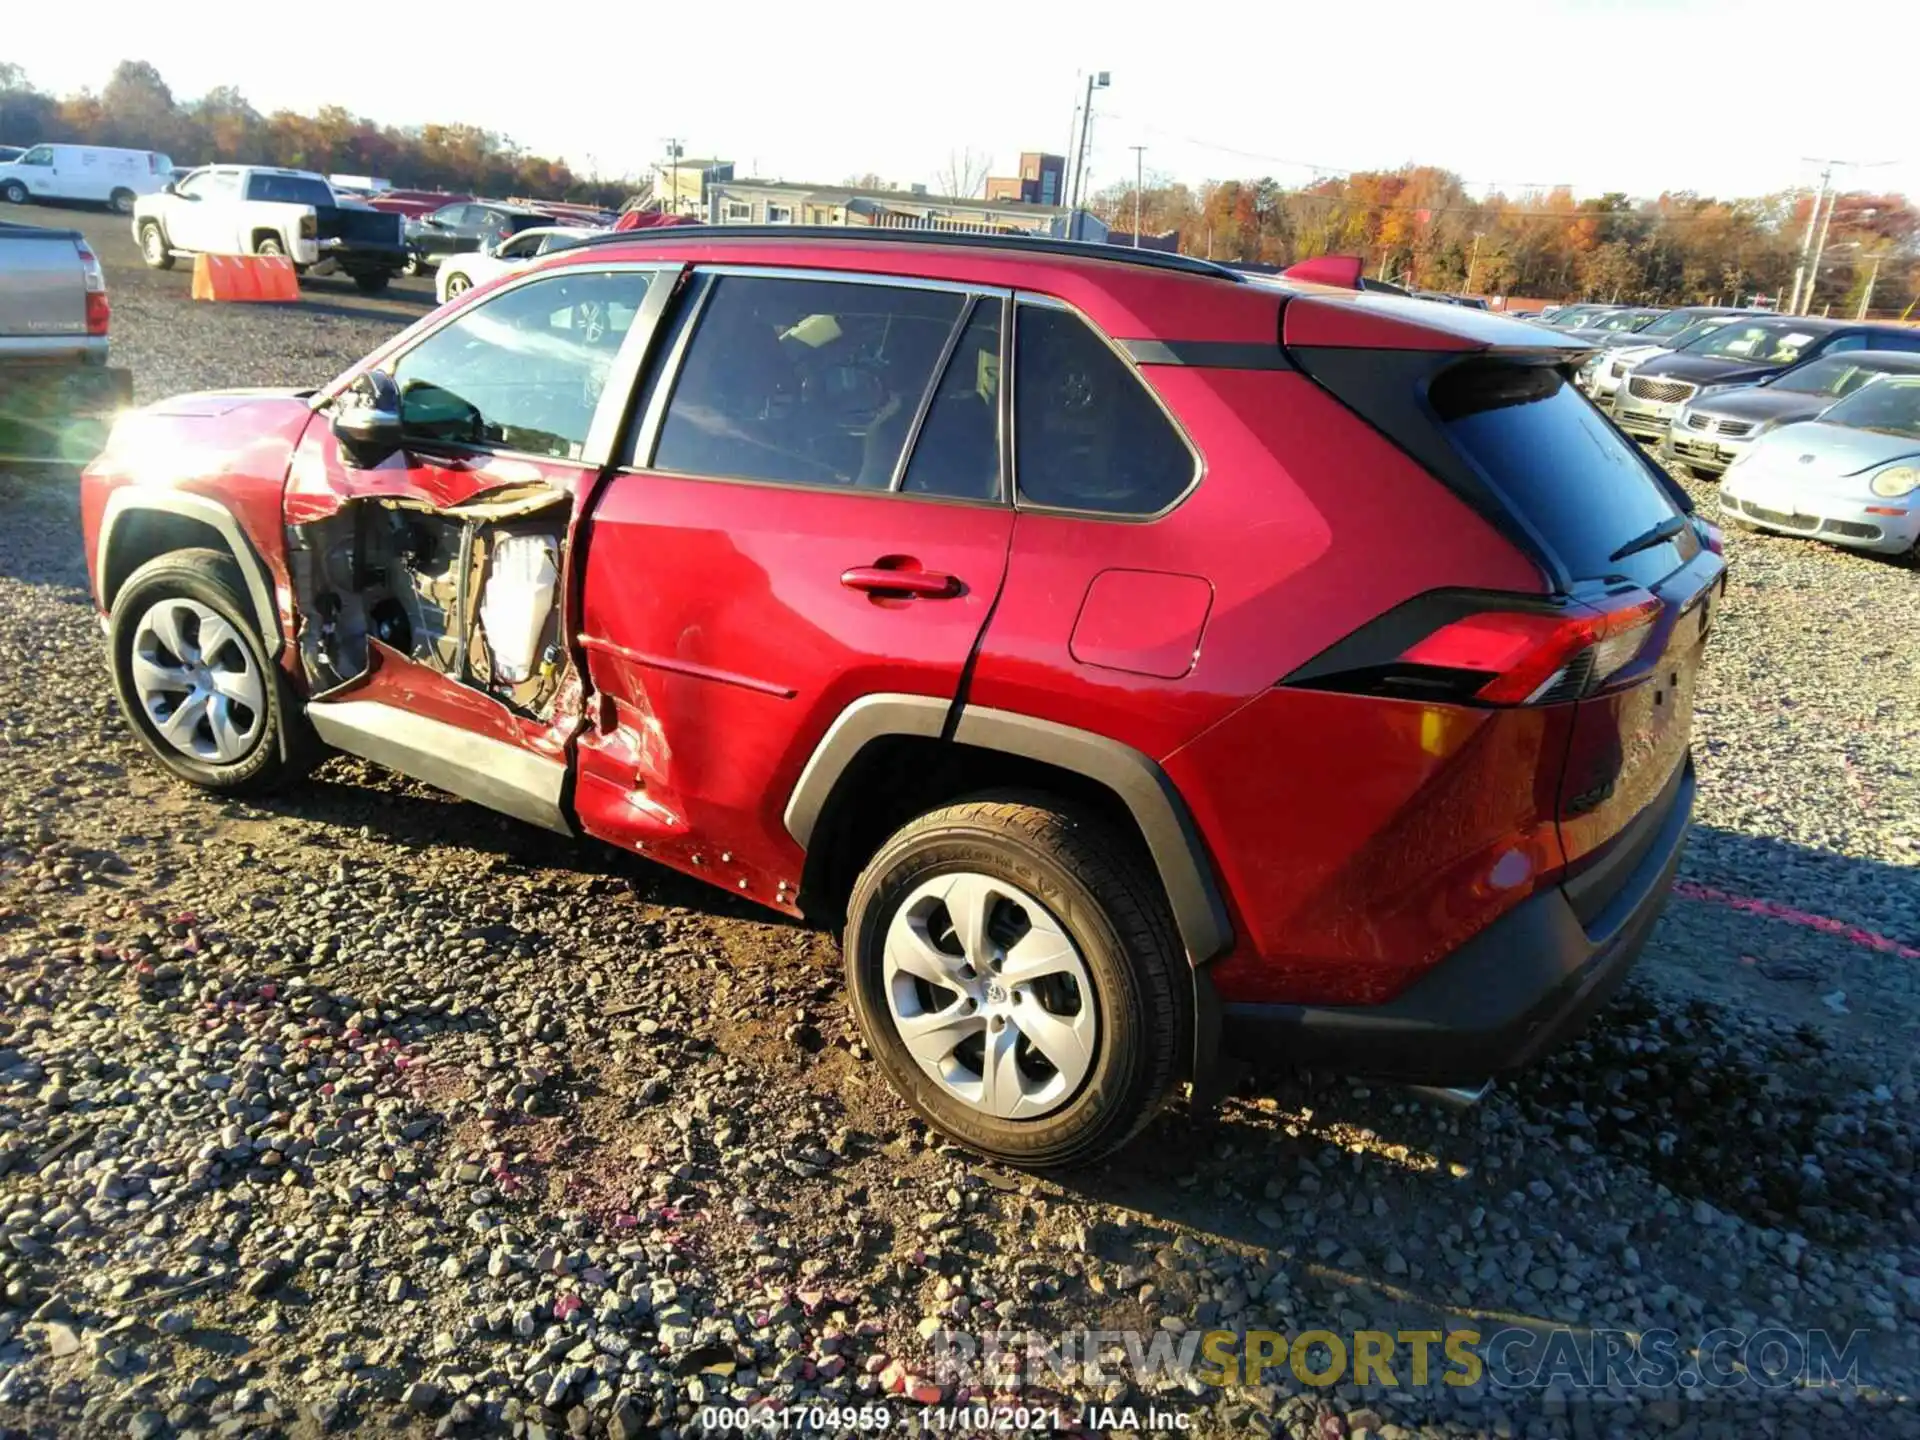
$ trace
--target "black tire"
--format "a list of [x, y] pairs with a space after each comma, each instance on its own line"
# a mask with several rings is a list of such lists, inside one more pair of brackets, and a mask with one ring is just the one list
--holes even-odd
[[[992, 1159], [1029, 1169], [1084, 1166], [1118, 1151], [1159, 1113], [1184, 1075], [1193, 1035], [1192, 994], [1187, 962], [1156, 881], [1107, 822], [1062, 808], [1046, 796], [995, 794], [971, 797], [920, 816], [897, 831], [874, 855], [852, 889], [844, 945], [847, 981], [857, 1021], [888, 1079], [919, 1115], [943, 1134]], [[1057, 1109], [1030, 1120], [1001, 1120], [947, 1093], [932, 1081], [904, 1046], [888, 1006], [882, 960], [888, 925], [914, 889], [932, 877], [955, 871], [980, 872], [1037, 895], [1077, 948], [1091, 980], [1099, 1023], [1096, 1054], [1078, 1090]]]
[[143, 261], [150, 268], [164, 271], [174, 268], [175, 258], [169, 248], [163, 229], [157, 221], [147, 220], [140, 223], [139, 238]]
[[[261, 793], [303, 778], [324, 753], [285, 674], [269, 661], [266, 646], [258, 634], [243, 578], [231, 557], [213, 549], [184, 549], [163, 555], [137, 568], [115, 596], [106, 639], [116, 693], [127, 722], [152, 755], [177, 776], [203, 788], [230, 794]], [[157, 602], [176, 597], [195, 601], [220, 615], [234, 630], [265, 680], [266, 711], [261, 732], [246, 754], [228, 765], [188, 757], [163, 738], [136, 693], [132, 675], [132, 650], [140, 619]]]
[[352, 276], [353, 281], [358, 290], [367, 294], [376, 294], [384, 292], [388, 287], [392, 277], [388, 271], [369, 271], [359, 273]]
[[254, 249], [254, 253], [260, 256], [283, 257], [285, 253], [284, 247], [280, 239], [275, 236], [269, 235], [257, 238]]
[[29, 201], [30, 193], [22, 182], [16, 179], [5, 182], [0, 188], [0, 198], [13, 205], [25, 205]]
[[423, 273], [426, 268], [421, 256], [417, 252], [409, 251], [403, 265], [402, 273], [410, 277], [417, 276]]
[[122, 215], [131, 215], [135, 207], [136, 197], [133, 191], [122, 187], [110, 192], [109, 204], [114, 213]]
[[472, 280], [462, 271], [454, 271], [447, 275], [444, 285], [444, 293], [448, 301], [454, 299], [472, 288]]

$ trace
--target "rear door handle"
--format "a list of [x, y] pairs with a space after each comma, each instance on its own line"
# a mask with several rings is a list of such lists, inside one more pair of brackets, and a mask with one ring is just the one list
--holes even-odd
[[896, 568], [883, 564], [849, 568], [841, 574], [840, 581], [843, 586], [877, 596], [892, 596], [937, 599], [958, 597], [964, 589], [956, 576], [912, 568]]

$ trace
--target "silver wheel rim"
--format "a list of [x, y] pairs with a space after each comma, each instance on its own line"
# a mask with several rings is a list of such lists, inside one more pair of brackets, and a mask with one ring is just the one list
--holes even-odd
[[883, 982], [892, 1024], [917, 1065], [945, 1094], [976, 1111], [1003, 1120], [1036, 1120], [1064, 1106], [1077, 1092], [1093, 1063], [1099, 1037], [1094, 991], [1083, 958], [1063, 927], [1038, 901], [1016, 886], [977, 872], [957, 872], [925, 881], [910, 893], [888, 922], [883, 955]]
[[470, 286], [470, 281], [462, 275], [450, 275], [446, 283], [447, 296], [451, 298], [465, 292]]
[[205, 763], [229, 765], [247, 756], [262, 736], [266, 715], [265, 682], [238, 630], [214, 610], [189, 598], [173, 597], [156, 602], [144, 614], [135, 630], [131, 658], [132, 686], [147, 717], [161, 738], [182, 754]]

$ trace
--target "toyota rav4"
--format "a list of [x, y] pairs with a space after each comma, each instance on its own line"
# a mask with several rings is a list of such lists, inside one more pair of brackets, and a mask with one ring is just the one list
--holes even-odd
[[1183, 1082], [1205, 1095], [1236, 1051], [1456, 1087], [1529, 1062], [1582, 1023], [1627, 972], [1669, 888], [1694, 799], [1689, 730], [1696, 677], [1724, 583], [1716, 533], [1571, 384], [1585, 349], [1550, 330], [1459, 308], [1245, 276], [1198, 260], [1059, 242], [782, 228], [615, 233], [494, 281], [427, 317], [320, 391], [190, 394], [125, 417], [84, 480], [85, 539], [115, 686], [129, 724], [160, 763], [193, 784], [232, 793], [292, 782], [329, 748], [368, 758], [555, 832], [596, 837], [796, 917], [843, 924], [847, 998], [883, 1072], [928, 1122], [980, 1152], [1025, 1165], [1081, 1163], [1123, 1145]]

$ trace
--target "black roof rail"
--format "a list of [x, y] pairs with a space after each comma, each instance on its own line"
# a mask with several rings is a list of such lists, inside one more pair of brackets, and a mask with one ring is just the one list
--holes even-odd
[[857, 227], [776, 224], [768, 225], [723, 225], [667, 226], [596, 234], [572, 248], [606, 244], [692, 243], [708, 240], [827, 240], [862, 244], [876, 241], [976, 249], [1010, 250], [1113, 262], [1244, 283], [1244, 277], [1224, 264], [1174, 253], [1051, 237], [912, 229], [901, 227]]

